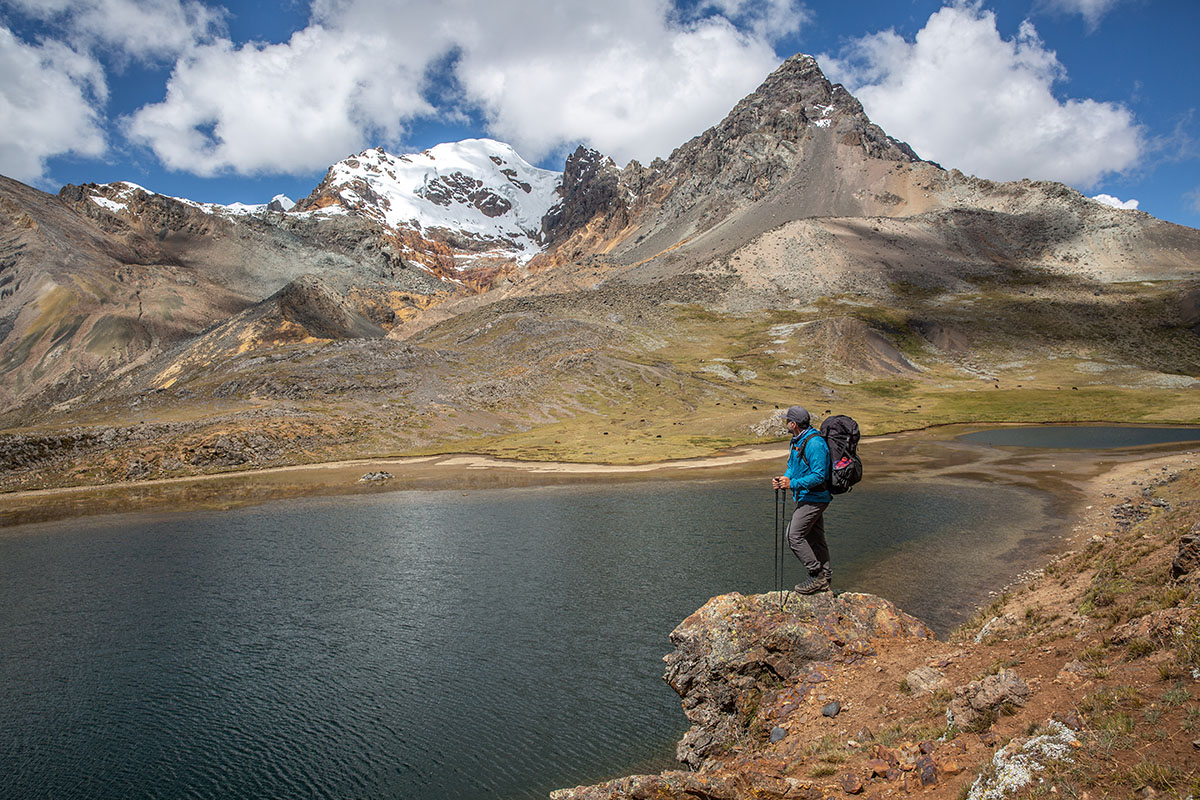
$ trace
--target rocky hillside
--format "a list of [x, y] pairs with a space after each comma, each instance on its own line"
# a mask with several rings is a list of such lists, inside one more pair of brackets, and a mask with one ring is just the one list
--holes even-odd
[[976, 179], [920, 159], [909, 146], [890, 137], [870, 121], [855, 98], [826, 79], [813, 58], [799, 54], [787, 60], [720, 123], [646, 168], [634, 161], [621, 170], [601, 154], [580, 148], [568, 159], [562, 185], [563, 200], [544, 220], [548, 251], [530, 266], [556, 265], [528, 284], [537, 292], [548, 286], [585, 288], [606, 280], [650, 282], [699, 270], [726, 274], [737, 279], [739, 302], [763, 306], [853, 291], [889, 301], [889, 284], [902, 281], [933, 288], [961, 290], [965, 280], [1000, 277], [1015, 267], [1104, 282], [1196, 278], [1200, 233], [1140, 213], [1112, 209], [1058, 183], [1027, 181], [1000, 183]]
[[1013, 587], [945, 641], [936, 640], [921, 624], [879, 598], [856, 594], [724, 596], [714, 598], [673, 631], [664, 680], [681, 696], [684, 714], [694, 724], [677, 746], [683, 769], [554, 792], [554, 800], [624, 800], [631, 798], [730, 800], [846, 797], [1001, 798], [1018, 797], [1189, 797], [1200, 791], [1200, 509], [1200, 472], [1190, 454], [1127, 465], [1094, 483], [1068, 550], [1028, 581]]
[[596, 252], [616, 252], [626, 263], [653, 256], [709, 230], [732, 215], [798, 183], [807, 188], [788, 197], [794, 217], [906, 215], [923, 206], [907, 172], [893, 173], [896, 165], [920, 164], [929, 169], [905, 143], [890, 138], [867, 118], [860, 104], [843, 88], [829, 83], [811, 56], [797, 55], [784, 62], [755, 92], [740, 102], [722, 122], [676, 149], [666, 161], [658, 160], [645, 167], [634, 161], [621, 170], [600, 154], [580, 149], [568, 159], [563, 182], [564, 202], [546, 220], [547, 239], [560, 245], [551, 255], [560, 262]]
[[[1200, 232], [1097, 203], [1058, 183], [982, 181], [928, 162], [872, 124], [853, 97], [826, 79], [811, 56], [789, 58], [721, 122], [652, 164], [623, 166], [582, 147], [568, 158], [562, 177], [529, 166], [505, 145], [480, 139], [399, 157], [372, 149], [336, 163], [313, 193], [295, 206], [225, 207], [166, 197], [126, 183], [65, 187], [56, 198], [9, 181], [0, 185], [0, 411], [22, 465], [2, 476], [6, 487], [116, 478], [134, 470], [163, 477], [206, 467], [188, 457], [196, 444], [243, 426], [272, 441], [242, 465], [468, 447], [510, 457], [629, 462], [703, 454], [763, 437], [773, 410], [802, 398], [850, 411], [874, 432], [967, 420], [1099, 420], [1191, 423], [1200, 416]], [[129, 432], [144, 424], [162, 424], [161, 449], [94, 447], [72, 452], [73, 470], [50, 469], [62, 431], [79, 429], [85, 443], [96, 425]], [[322, 448], [307, 425], [335, 432]]]
[[372, 220], [348, 214], [324, 217], [200, 204], [159, 195], [130, 184], [67, 186], [55, 197], [6, 179], [0, 181], [0, 346], [0, 413], [28, 407], [44, 408], [76, 397], [103, 379], [113, 379], [242, 312], [303, 275], [316, 275], [337, 293], [353, 299], [355, 312], [389, 328], [451, 290], [443, 280], [396, 255]]

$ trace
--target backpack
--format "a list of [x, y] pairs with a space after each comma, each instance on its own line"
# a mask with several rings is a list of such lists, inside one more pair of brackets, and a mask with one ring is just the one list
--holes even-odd
[[825, 419], [821, 424], [819, 432], [825, 439], [829, 447], [831, 459], [831, 466], [828, 487], [830, 492], [835, 495], [850, 491], [862, 478], [862, 463], [856, 451], [861, 436], [857, 422], [848, 416], [837, 415]]

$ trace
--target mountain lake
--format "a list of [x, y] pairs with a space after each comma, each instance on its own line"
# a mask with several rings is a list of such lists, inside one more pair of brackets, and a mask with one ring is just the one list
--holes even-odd
[[[781, 465], [758, 463], [753, 477], [607, 481], [509, 488], [413, 490], [281, 500], [232, 510], [112, 515], [0, 528], [0, 796], [28, 798], [228, 797], [407, 798], [544, 798], [552, 789], [674, 767], [673, 748], [687, 726], [676, 695], [660, 678], [672, 628], [715, 594], [772, 590], [775, 497], [767, 478]], [[1020, 456], [990, 445], [900, 437], [863, 447], [868, 479], [831, 505], [826, 516], [836, 589], [879, 593], [945, 635], [998, 589], [1060, 548], [1066, 500], [1019, 479], [1036, 469], [1051, 489], [1094, 473], [1095, 454], [1032, 451]], [[1104, 458], [1146, 457], [1145, 437]], [[785, 586], [801, 580], [799, 564], [788, 553]]]

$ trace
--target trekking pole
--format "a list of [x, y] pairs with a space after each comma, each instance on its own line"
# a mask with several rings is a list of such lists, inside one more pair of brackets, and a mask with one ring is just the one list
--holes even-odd
[[784, 610], [786, 599], [784, 588], [784, 570], [786, 561], [788, 520], [787, 515], [787, 490], [781, 488], [777, 493], [781, 499], [778, 510], [778, 528], [780, 533], [777, 545], [777, 583], [776, 588], [779, 594], [780, 602], [780, 611]]
[[780, 554], [781, 550], [780, 539], [780, 488], [775, 488], [774, 531], [775, 536], [774, 541], [773, 555], [774, 563], [774, 589], [779, 592], [781, 588], [781, 563]]

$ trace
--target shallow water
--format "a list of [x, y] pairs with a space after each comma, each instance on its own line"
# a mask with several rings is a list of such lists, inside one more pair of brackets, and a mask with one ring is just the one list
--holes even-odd
[[[670, 765], [674, 743], [686, 727], [677, 696], [660, 679], [669, 630], [714, 594], [771, 590], [774, 495], [764, 479], [654, 482], [473, 491], [418, 491], [285, 501], [225, 512], [105, 517], [0, 530], [0, 784], [2, 797], [178, 797], [533, 798], [557, 788]], [[1006, 486], [939, 479], [914, 482], [874, 481], [835, 501], [826, 516], [835, 569], [834, 589], [881, 593], [943, 632], [969, 615], [991, 588], [1038, 561], [1053, 545], [1047, 496]], [[789, 553], [787, 585], [799, 581], [801, 571]]]
[[964, 434], [958, 437], [962, 441], [980, 445], [1048, 449], [1103, 450], [1200, 441], [1200, 428], [1188, 427], [1154, 427], [1101, 425], [1053, 426], [1038, 426], [998, 428]]

